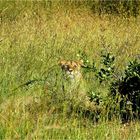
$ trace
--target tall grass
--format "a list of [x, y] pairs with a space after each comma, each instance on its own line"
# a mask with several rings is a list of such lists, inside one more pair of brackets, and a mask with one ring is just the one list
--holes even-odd
[[[62, 87], [62, 74], [57, 62], [61, 59], [72, 60], [78, 60], [77, 53], [84, 50], [88, 56], [90, 62], [96, 61], [99, 68], [101, 51], [111, 52], [116, 58], [115, 64], [116, 66], [116, 74], [120, 74], [123, 70], [129, 60], [135, 57], [140, 53], [139, 46], [140, 41], [139, 36], [140, 29], [139, 16], [136, 18], [132, 17], [124, 18], [117, 16], [104, 14], [99, 16], [92, 11], [91, 8], [92, 1], [48, 1], [50, 0], [38, 2], [34, 1], [26, 2], [28, 1], [1, 1], [0, 4], [0, 58], [0, 133], [0, 139], [137, 139], [140, 137], [139, 128], [139, 122], [132, 123], [128, 126], [124, 126], [120, 124], [121, 121], [118, 117], [111, 121], [107, 121], [104, 115], [108, 113], [104, 106], [101, 118], [97, 124], [92, 120], [85, 117], [81, 113], [70, 112], [69, 107], [72, 102], [68, 100], [64, 101]], [[87, 79], [88, 91], [92, 90], [96, 93], [102, 93], [105, 98], [108, 93], [108, 89], [107, 85], [101, 85], [95, 80], [94, 73], [89, 73], [85, 76]], [[31, 81], [37, 79], [35, 83]], [[27, 82], [31, 82], [31, 84], [27, 84]]]

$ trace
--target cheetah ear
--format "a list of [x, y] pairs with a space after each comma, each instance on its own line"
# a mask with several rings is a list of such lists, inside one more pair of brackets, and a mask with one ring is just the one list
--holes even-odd
[[83, 60], [80, 60], [79, 62], [80, 66], [84, 66]]
[[73, 61], [71, 61], [71, 66], [76, 67], [77, 67], [78, 63], [79, 62]]
[[59, 60], [58, 63], [60, 66], [64, 65], [65, 63], [65, 61], [63, 60]]

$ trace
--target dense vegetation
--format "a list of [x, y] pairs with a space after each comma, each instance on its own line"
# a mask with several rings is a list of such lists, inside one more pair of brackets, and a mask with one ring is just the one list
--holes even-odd
[[[140, 41], [140, 30], [139, 1], [135, 0], [123, 1], [120, 0], [116, 1], [112, 0], [108, 1], [96, 0], [68, 0], [52, 1], [50, 0], [37, 2], [35, 1], [3, 1], [0, 1], [0, 139], [91, 139], [140, 139], [140, 133], [139, 119], [140, 111], [140, 51], [139, 47]], [[79, 88], [72, 89], [70, 84], [66, 80], [64, 81], [61, 69], [58, 64], [58, 61], [63, 59], [66, 60], [82, 60], [84, 65], [81, 68], [83, 78], [83, 82]], [[86, 93], [89, 98], [89, 107], [86, 103], [87, 99], [82, 99], [76, 95], [81, 91]], [[65, 90], [62, 88], [65, 83]]]

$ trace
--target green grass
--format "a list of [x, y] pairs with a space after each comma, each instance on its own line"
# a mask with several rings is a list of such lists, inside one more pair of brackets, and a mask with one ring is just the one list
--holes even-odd
[[[140, 52], [139, 46], [140, 42], [140, 17], [134, 18], [135, 17], [126, 18], [110, 15], [101, 15], [100, 17], [92, 12], [88, 7], [82, 5], [78, 7], [70, 4], [72, 1], [66, 6], [67, 3], [59, 2], [52, 2], [51, 7], [49, 2], [21, 2], [15, 1], [7, 2], [3, 0], [0, 3], [1, 18], [0, 29], [0, 139], [74, 139], [78, 140], [93, 139], [100, 140], [104, 139], [109, 140], [111, 139], [116, 140], [122, 139], [127, 140], [135, 140], [140, 138], [140, 129], [139, 122], [131, 123], [126, 127], [120, 124], [121, 120], [119, 119], [115, 119], [111, 121], [107, 121], [103, 115], [102, 118], [97, 124], [83, 116], [74, 112], [70, 116], [66, 113], [71, 101], [63, 102], [63, 95], [61, 87], [62, 77], [61, 71], [58, 65], [58, 61], [61, 59], [72, 60], [78, 60], [77, 53], [84, 50], [88, 55], [90, 62], [95, 61], [97, 62], [98, 67], [100, 67], [100, 57], [101, 51], [105, 51], [113, 53], [116, 58], [115, 64], [116, 66], [116, 73], [122, 72], [130, 59], [136, 57]], [[96, 80], [87, 80], [88, 88], [96, 91], [97, 92], [101, 92], [104, 96], [108, 93], [108, 89], [107, 85], [99, 85]], [[46, 79], [34, 83], [28, 86], [17, 88], [20, 85], [32, 79]], [[93, 76], [95, 74], [91, 73], [87, 77]], [[105, 109], [102, 114], [108, 114]]]

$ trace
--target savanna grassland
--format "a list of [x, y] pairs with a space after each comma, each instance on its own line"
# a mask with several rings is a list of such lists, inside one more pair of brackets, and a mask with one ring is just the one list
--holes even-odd
[[[87, 92], [98, 93], [105, 101], [105, 103], [100, 105], [101, 110], [101, 114], [99, 117], [96, 108], [93, 114], [97, 114], [98, 115], [92, 118], [83, 115], [81, 110], [77, 112], [77, 108], [82, 104], [79, 100], [73, 101], [64, 98], [62, 88], [62, 72], [57, 62], [62, 59], [69, 60], [79, 60], [80, 51], [86, 53], [88, 62], [91, 63], [96, 62], [96, 67], [100, 68], [101, 54], [102, 51], [111, 53], [115, 58], [115, 76], [123, 75], [123, 72], [128, 63], [131, 59], [139, 57], [140, 51], [140, 16], [135, 17], [133, 16], [128, 17], [111, 14], [99, 14], [94, 12], [91, 8], [90, 2], [85, 1], [77, 3], [76, 1], [32, 1], [9, 1], [1, 0], [0, 3], [0, 139], [12, 140], [17, 139], [35, 139], [39, 140], [44, 139], [58, 139], [83, 140], [87, 139], [100, 140], [140, 140], [140, 128], [139, 121], [133, 121], [126, 125], [121, 124], [121, 120], [119, 116], [115, 116], [112, 109], [112, 115], [111, 119], [108, 119], [108, 115], [111, 111], [105, 107], [108, 105], [113, 106], [113, 103], [111, 99], [107, 97], [109, 90], [109, 85], [107, 81], [102, 84], [97, 80], [94, 72], [89, 72], [85, 73], [85, 80]], [[69, 111], [69, 107], [72, 103], [73, 109]], [[66, 96], [69, 96], [69, 91], [67, 91]], [[84, 110], [89, 110], [84, 105]], [[77, 91], [73, 91], [75, 95]]]

